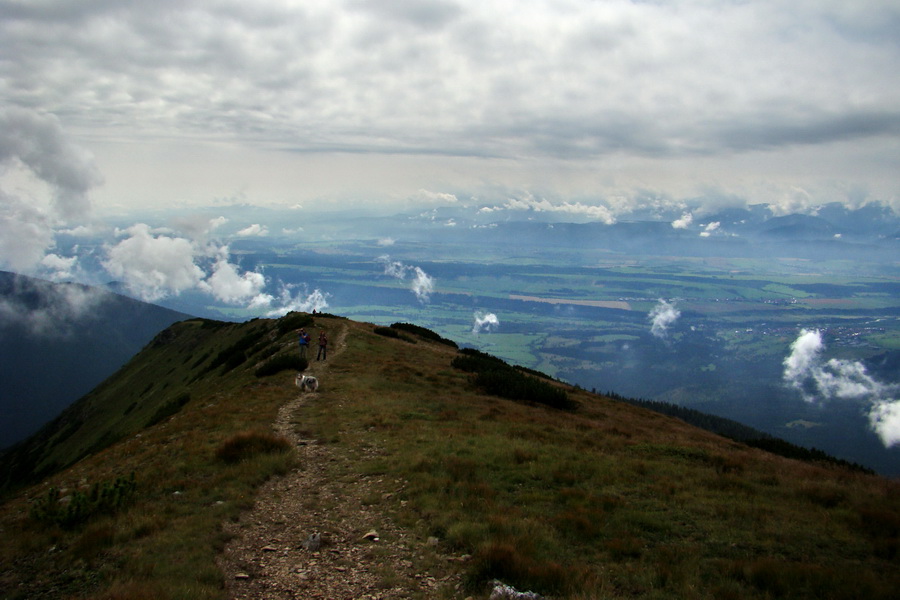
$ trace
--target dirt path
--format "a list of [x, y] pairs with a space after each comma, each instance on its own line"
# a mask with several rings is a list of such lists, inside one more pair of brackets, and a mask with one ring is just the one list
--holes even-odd
[[435, 580], [412, 570], [428, 546], [396, 527], [377, 507], [378, 502], [366, 502], [380, 481], [362, 477], [351, 482], [333, 480], [329, 476], [329, 464], [343, 459], [329, 445], [303, 438], [295, 426], [295, 414], [304, 403], [328, 401], [327, 374], [329, 363], [343, 353], [348, 326], [339, 324], [331, 327], [335, 339], [329, 343], [329, 360], [321, 362], [311, 361], [308, 371], [322, 379], [322, 391], [315, 393], [301, 393], [281, 408], [273, 425], [275, 431], [293, 441], [299, 454], [299, 466], [286, 476], [266, 483], [259, 491], [255, 506], [238, 521], [225, 525], [226, 533], [232, 536], [219, 561], [225, 577], [228, 598], [238, 600], [321, 598], [332, 600], [346, 600], [448, 597], [437, 588], [453, 589], [457, 582]]

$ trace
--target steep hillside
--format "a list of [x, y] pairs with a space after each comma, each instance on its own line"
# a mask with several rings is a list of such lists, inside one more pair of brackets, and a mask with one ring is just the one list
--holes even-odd
[[190, 316], [99, 289], [72, 283], [55, 283], [0, 271], [0, 411], [0, 449], [25, 438], [115, 372], [162, 329]]
[[[234, 325], [193, 319], [171, 326], [116, 374], [34, 438], [27, 450], [7, 459], [7, 475], [19, 481], [31, 471], [56, 472], [38, 484], [12, 492], [0, 509], [0, 526], [6, 534], [0, 552], [0, 588], [6, 598], [158, 598], [295, 597], [487, 598], [491, 579], [558, 598], [890, 598], [900, 583], [900, 504], [896, 482], [835, 467], [781, 458], [699, 430], [679, 420], [498, 365], [490, 370], [488, 357], [459, 353], [455, 347], [411, 329], [378, 327], [328, 316], [295, 315]], [[319, 392], [300, 394], [292, 382], [298, 365], [264, 375], [259, 367], [296, 356], [295, 329], [303, 325], [314, 335], [326, 328], [332, 339], [328, 361], [308, 366], [321, 382]], [[532, 401], [509, 399], [500, 395], [526, 394]]]

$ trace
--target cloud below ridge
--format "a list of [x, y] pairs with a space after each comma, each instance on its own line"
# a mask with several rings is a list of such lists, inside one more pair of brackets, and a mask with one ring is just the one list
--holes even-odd
[[668, 330], [677, 320], [681, 315], [680, 311], [673, 304], [668, 302], [663, 299], [659, 299], [657, 304], [650, 312], [648, 317], [651, 322], [651, 334], [660, 339], [665, 339], [668, 334]]
[[377, 258], [377, 262], [383, 263], [385, 275], [401, 280], [406, 280], [408, 276], [411, 280], [410, 289], [421, 303], [426, 303], [430, 301], [430, 296], [433, 292], [435, 283], [433, 278], [426, 273], [421, 267], [407, 265], [400, 261], [392, 261], [389, 255], [383, 255]]
[[822, 355], [826, 348], [820, 330], [803, 329], [791, 345], [791, 352], [784, 360], [783, 380], [791, 387], [797, 390], [806, 402], [819, 403], [834, 400], [859, 400], [865, 402], [870, 427], [878, 435], [885, 447], [890, 447], [900, 443], [900, 385], [883, 383], [870, 376], [862, 362], [837, 359], [825, 360]]
[[476, 311], [473, 316], [474, 321], [472, 331], [473, 334], [478, 335], [481, 333], [485, 333], [495, 331], [499, 328], [500, 324], [499, 318], [493, 313], [488, 313], [481, 311]]

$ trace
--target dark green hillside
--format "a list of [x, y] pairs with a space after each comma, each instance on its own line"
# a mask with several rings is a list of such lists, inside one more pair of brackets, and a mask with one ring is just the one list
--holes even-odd
[[[377, 581], [363, 592], [375, 597], [437, 598], [488, 598], [486, 583], [494, 578], [556, 598], [799, 598], [893, 598], [900, 582], [900, 490], [895, 482], [835, 466], [790, 460], [721, 437], [652, 411], [504, 367], [488, 368], [488, 381], [479, 376], [491, 358], [464, 352], [409, 327], [396, 337], [377, 333], [376, 326], [332, 317], [293, 314], [283, 319], [231, 324], [195, 320], [174, 324], [117, 373], [21, 449], [5, 471], [21, 480], [29, 472], [63, 468], [35, 485], [11, 491], [0, 509], [0, 528], [7, 533], [0, 548], [0, 588], [6, 598], [72, 597], [89, 599], [190, 598], [225, 599], [229, 581], [216, 562], [228, 539], [224, 526], [252, 506], [260, 484], [272, 476], [302, 477], [313, 471], [340, 485], [342, 501], [368, 508], [397, 524], [402, 533], [382, 542], [415, 548], [404, 573], [390, 572], [380, 563], [390, 557], [376, 545], [364, 555]], [[271, 432], [278, 409], [299, 396], [293, 381], [296, 367], [266, 375], [260, 367], [297, 352], [293, 330], [300, 322], [314, 335], [325, 327], [333, 343], [321, 389], [298, 405], [289, 422], [299, 437], [327, 448], [331, 460], [315, 465], [299, 463], [287, 442]], [[334, 514], [331, 496], [310, 494], [303, 504], [326, 533], [346, 527]], [[507, 378], [529, 391], [537, 377], [539, 394], [505, 397]], [[287, 548], [297, 565], [324, 558]], [[563, 401], [544, 402], [546, 385]], [[427, 594], [420, 585], [425, 580], [438, 583]]]
[[0, 271], [0, 353], [0, 448], [4, 448], [32, 434], [74, 401], [90, 391], [122, 366], [161, 330], [190, 316], [99, 289], [72, 283], [55, 283]]

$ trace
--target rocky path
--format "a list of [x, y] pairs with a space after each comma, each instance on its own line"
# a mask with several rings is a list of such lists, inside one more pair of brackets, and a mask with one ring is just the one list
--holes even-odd
[[434, 553], [429, 545], [396, 527], [371, 499], [380, 480], [362, 477], [351, 482], [334, 480], [330, 475], [332, 463], [343, 460], [331, 446], [304, 437], [297, 432], [295, 413], [304, 403], [326, 401], [328, 364], [343, 352], [347, 326], [342, 325], [330, 347], [331, 353], [327, 362], [311, 362], [309, 371], [323, 380], [323, 392], [300, 394], [281, 408], [273, 426], [275, 431], [293, 441], [299, 454], [299, 466], [285, 477], [270, 481], [260, 489], [254, 508], [238, 521], [225, 525], [226, 533], [232, 537], [219, 561], [225, 577], [228, 598], [239, 600], [321, 598], [330, 600], [349, 599], [384, 599], [453, 597], [457, 582], [449, 579], [441, 581], [417, 572], [413, 567]]

